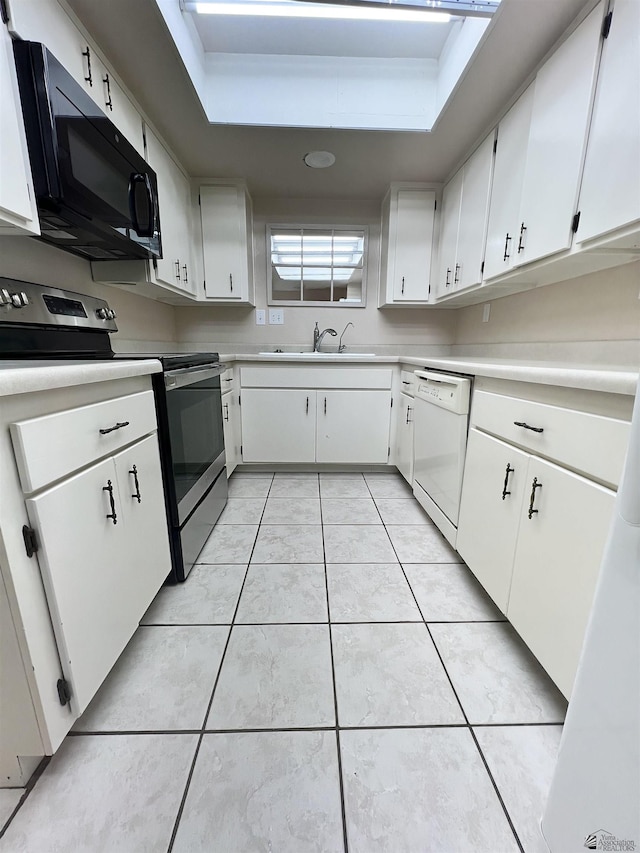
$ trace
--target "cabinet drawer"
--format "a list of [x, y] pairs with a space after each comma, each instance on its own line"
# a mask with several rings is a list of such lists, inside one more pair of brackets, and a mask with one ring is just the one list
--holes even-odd
[[401, 370], [401, 389], [402, 393], [414, 397], [418, 382], [414, 372], [406, 370]]
[[115, 399], [56, 413], [11, 424], [10, 429], [23, 490], [27, 493], [33, 492], [121, 448], [156, 429], [156, 418], [153, 391], [145, 391]]
[[234, 375], [234, 371], [233, 367], [229, 367], [221, 376], [221, 393], [223, 394], [231, 390], [235, 387]]
[[309, 367], [256, 367], [241, 368], [241, 387], [297, 388], [326, 389], [324, 388], [385, 389], [391, 388], [392, 370], [387, 368], [345, 368], [321, 368], [313, 366]]
[[472, 397], [471, 421], [473, 426], [541, 455], [610, 485], [617, 486], [623, 466], [629, 434], [630, 424], [626, 421], [477, 390]]

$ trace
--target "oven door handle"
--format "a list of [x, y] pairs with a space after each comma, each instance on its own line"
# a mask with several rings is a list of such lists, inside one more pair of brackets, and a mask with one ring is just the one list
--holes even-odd
[[228, 365], [224, 363], [217, 363], [214, 365], [207, 365], [202, 367], [192, 368], [183, 368], [172, 371], [168, 371], [164, 375], [165, 388], [169, 391], [211, 378], [222, 374], [228, 369]]

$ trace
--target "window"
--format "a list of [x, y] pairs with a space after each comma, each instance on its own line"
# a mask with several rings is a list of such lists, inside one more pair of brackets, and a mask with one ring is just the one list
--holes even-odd
[[267, 233], [269, 266], [268, 271], [269, 293], [269, 304], [308, 305], [325, 305], [364, 306], [364, 287], [367, 234], [366, 228], [297, 226], [268, 226]]

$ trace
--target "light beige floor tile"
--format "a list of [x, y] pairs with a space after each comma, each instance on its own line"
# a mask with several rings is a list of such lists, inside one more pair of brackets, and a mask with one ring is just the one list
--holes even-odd
[[321, 525], [267, 525], [263, 524], [260, 528], [252, 559], [253, 563], [318, 563], [324, 561]]
[[382, 524], [382, 519], [372, 499], [368, 498], [322, 498], [322, 519], [324, 524], [348, 524], [352, 525], [363, 524]]
[[401, 567], [397, 562], [388, 564], [327, 564], [327, 575], [332, 622], [423, 621]]
[[213, 626], [194, 626], [182, 627], [140, 627], [96, 695], [74, 726], [74, 731], [153, 731], [198, 729], [202, 726], [229, 631], [229, 627]]
[[190, 853], [215, 850], [226, 853], [343, 853], [341, 806], [335, 733], [331, 732], [259, 732], [204, 735], [174, 846], [173, 853]]
[[236, 624], [251, 623], [322, 622], [327, 622], [327, 610], [325, 573], [324, 564], [252, 564], [249, 569], [236, 618]]
[[259, 525], [232, 525], [228, 524], [216, 526], [199, 554], [197, 562], [205, 564], [242, 564], [247, 565], [251, 556]]
[[320, 480], [320, 493], [322, 499], [329, 498], [371, 498], [371, 494], [363, 478], [354, 478], [347, 475], [345, 476], [337, 474], [332, 476], [328, 475]]
[[399, 474], [365, 474], [365, 480], [370, 491], [374, 499], [383, 498], [407, 499], [413, 496], [412, 489], [404, 478]]
[[316, 727], [335, 725], [335, 715], [328, 625], [267, 625], [263, 626], [237, 626], [233, 628], [207, 723], [207, 729]]
[[299, 524], [312, 524], [317, 525], [321, 524], [320, 502], [319, 498], [289, 498], [269, 497], [261, 523], [268, 525], [286, 524], [290, 525]]
[[228, 494], [229, 498], [255, 498], [266, 497], [269, 493], [272, 483], [272, 477], [247, 477], [231, 478], [228, 485]]
[[70, 737], [65, 740], [12, 822], [0, 844], [1, 853], [113, 853], [140, 853], [167, 849], [197, 744], [197, 735], [152, 735]]
[[260, 523], [266, 500], [265, 498], [229, 498], [226, 505], [217, 523], [218, 524], [258, 524]]
[[432, 525], [433, 523], [430, 518], [414, 497], [409, 498], [376, 498], [375, 502], [384, 523], [388, 525]]
[[385, 726], [463, 724], [464, 718], [426, 627], [422, 623], [414, 624], [332, 625], [332, 637], [339, 722], [341, 726]]
[[10, 788], [5, 789], [0, 789], [0, 831], [9, 818], [25, 792], [23, 788]]
[[430, 629], [445, 666], [468, 718], [471, 723], [522, 723], [563, 722], [566, 710], [566, 701], [518, 636], [510, 624], [505, 622], [431, 624]]
[[462, 559], [441, 534], [434, 526], [406, 525], [387, 525], [386, 529], [401, 563], [461, 563]]
[[276, 474], [273, 483], [270, 493], [270, 497], [289, 498], [319, 498], [319, 491], [318, 478], [317, 474], [310, 474], [295, 476], [284, 474]]
[[466, 565], [449, 564], [415, 564], [407, 563], [404, 568], [423, 615], [426, 621], [483, 621], [504, 620], [505, 618], [488, 596]]
[[397, 562], [395, 552], [383, 525], [325, 525], [323, 527], [326, 559], [327, 563], [382, 563]]
[[340, 739], [349, 853], [454, 853], [517, 853], [518, 847], [472, 737], [465, 728], [435, 728], [356, 731], [341, 731]]
[[141, 621], [143, 625], [230, 624], [237, 604], [246, 570], [245, 565], [213, 565], [196, 564], [184, 583], [162, 587]]
[[546, 803], [556, 762], [562, 726], [520, 726], [504, 727], [492, 726], [476, 728], [474, 731], [502, 798], [526, 853], [548, 853], [548, 848], [540, 830], [540, 822]]

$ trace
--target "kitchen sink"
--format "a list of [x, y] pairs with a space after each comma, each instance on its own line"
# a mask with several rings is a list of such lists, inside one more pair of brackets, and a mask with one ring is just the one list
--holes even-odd
[[320, 360], [324, 359], [339, 358], [372, 358], [377, 355], [374, 353], [345, 352], [341, 353], [333, 352], [307, 352], [263, 352], [257, 353], [261, 356], [269, 356], [274, 358], [291, 359], [303, 359], [307, 358]]

